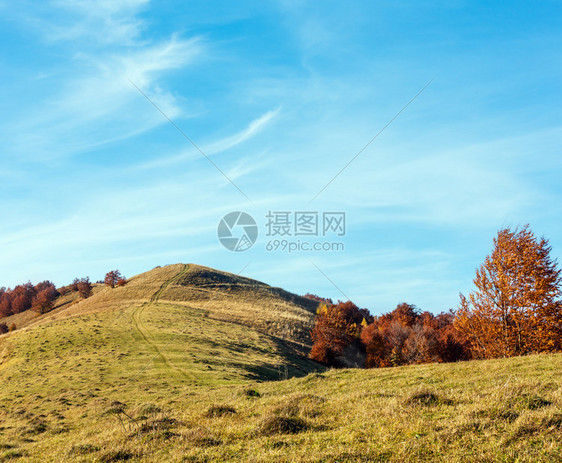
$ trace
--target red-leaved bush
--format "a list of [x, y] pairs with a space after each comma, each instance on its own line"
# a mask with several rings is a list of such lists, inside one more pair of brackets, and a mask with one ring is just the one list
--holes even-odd
[[434, 362], [451, 362], [470, 358], [470, 353], [466, 339], [462, 337], [453, 325], [454, 313], [450, 312], [434, 315], [429, 312], [420, 312], [415, 306], [405, 303], [399, 304], [394, 311], [377, 317], [372, 317], [366, 309], [360, 309], [351, 302], [341, 303], [336, 305], [322, 306], [319, 311], [315, 327], [312, 333], [313, 345], [310, 354], [310, 358], [330, 366], [339, 366], [345, 349], [353, 344], [364, 351], [365, 367], [370, 368]]

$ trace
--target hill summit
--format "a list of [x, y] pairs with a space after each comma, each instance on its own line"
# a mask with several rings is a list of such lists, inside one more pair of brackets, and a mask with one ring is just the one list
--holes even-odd
[[[96, 284], [90, 297], [84, 300], [74, 291], [58, 298], [52, 311], [42, 315], [29, 311], [8, 318], [19, 326], [17, 331], [4, 337], [8, 351], [32, 338], [53, 337], [53, 342], [49, 344], [49, 351], [62, 361], [66, 344], [87, 345], [86, 350], [95, 348], [88, 341], [93, 335], [96, 347], [107, 349], [122, 359], [126, 355], [119, 347], [127, 339], [127, 352], [152, 352], [168, 367], [195, 382], [201, 384], [238, 376], [270, 379], [279, 377], [281, 368], [284, 376], [304, 374], [319, 367], [305, 358], [311, 347], [310, 332], [314, 324], [317, 302], [252, 279], [194, 264], [174, 264], [156, 268], [130, 278], [124, 286], [112, 288], [106, 285]], [[210, 380], [207, 370], [204, 375], [193, 374], [194, 363], [209, 362], [219, 351], [223, 357]], [[74, 340], [61, 342], [63, 331]], [[40, 353], [46, 349], [41, 344]]]

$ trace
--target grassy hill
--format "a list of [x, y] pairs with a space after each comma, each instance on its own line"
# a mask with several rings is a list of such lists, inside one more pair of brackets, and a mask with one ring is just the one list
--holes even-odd
[[313, 324], [315, 303], [260, 282], [195, 265], [178, 264], [159, 268], [134, 277], [122, 288], [95, 287], [94, 295], [86, 300], [66, 295], [48, 315], [28, 318], [23, 329], [0, 337], [0, 461], [91, 462], [139, 461], [154, 462], [244, 461], [248, 462], [309, 461], [562, 461], [562, 355], [538, 356], [491, 361], [428, 365], [374, 370], [336, 370], [327, 372], [301, 355], [309, 345], [308, 330]]

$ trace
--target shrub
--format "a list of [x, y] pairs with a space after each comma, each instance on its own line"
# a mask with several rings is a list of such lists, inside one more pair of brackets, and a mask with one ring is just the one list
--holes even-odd
[[71, 292], [72, 290], [72, 285], [68, 285], [66, 286], [65, 286], [58, 288], [58, 291], [61, 296], [63, 296]]

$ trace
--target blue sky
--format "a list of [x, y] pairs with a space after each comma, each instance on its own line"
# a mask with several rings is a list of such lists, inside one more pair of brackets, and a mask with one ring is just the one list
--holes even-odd
[[[168, 263], [193, 262], [252, 277], [298, 293], [311, 292], [338, 299], [346, 297], [378, 314], [404, 301], [435, 312], [456, 307], [459, 292], [470, 292], [475, 269], [490, 251], [493, 236], [500, 227], [529, 223], [534, 231], [549, 238], [556, 258], [562, 255], [561, 207], [562, 139], [562, 2], [521, 2], [435, 1], [428, 2], [228, 1], [69, 0], [0, 2], [0, 100], [4, 114], [0, 120], [0, 287], [51, 278], [59, 286], [84, 275], [99, 280], [109, 269], [118, 268], [128, 276]], [[267, 252], [266, 222], [267, 211], [343, 211], [348, 215], [344, 252]], [[234, 253], [223, 248], [217, 238], [217, 224], [226, 213], [240, 210], [250, 213], [259, 225], [259, 239], [249, 251]], [[131, 83], [137, 85], [251, 200], [247, 199], [159, 113]], [[429, 85], [315, 200], [311, 200], [429, 81]]]

